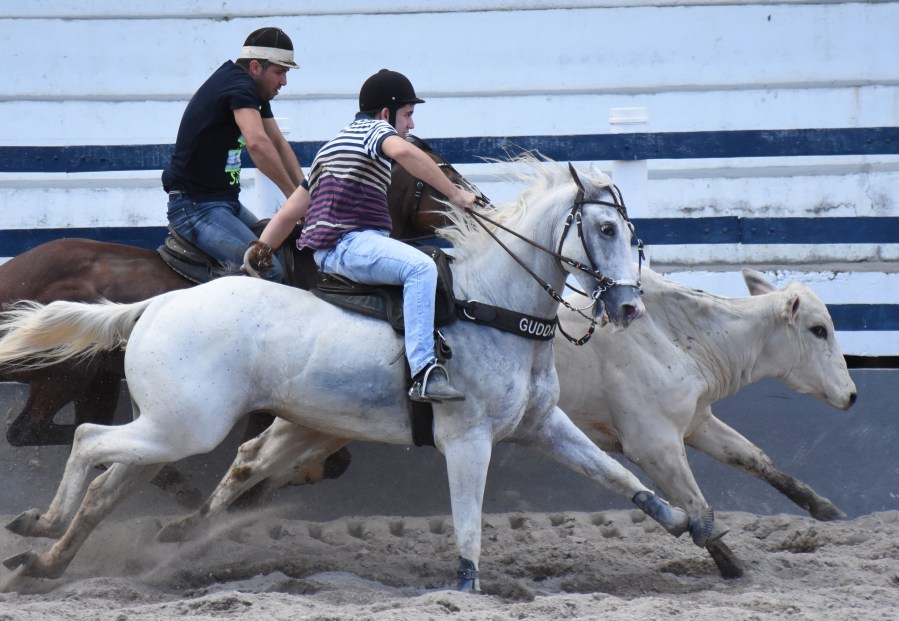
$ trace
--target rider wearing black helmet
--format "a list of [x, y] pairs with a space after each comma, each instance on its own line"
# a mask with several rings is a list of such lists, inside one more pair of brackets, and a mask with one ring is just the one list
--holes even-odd
[[389, 112], [388, 123], [396, 128], [396, 115], [398, 110], [406, 104], [413, 104], [424, 103], [423, 99], [418, 98], [410, 81], [403, 74], [387, 69], [383, 69], [367, 79], [360, 90], [359, 99], [360, 112], [375, 118], [382, 109], [387, 108]]
[[250, 272], [266, 269], [272, 248], [281, 244], [300, 219], [306, 220], [298, 246], [312, 249], [321, 272], [339, 274], [360, 283], [402, 285], [404, 289], [405, 348], [413, 378], [410, 396], [413, 400], [435, 402], [463, 400], [464, 395], [451, 386], [446, 369], [436, 361], [434, 332], [434, 310], [437, 270], [433, 260], [415, 248], [389, 237], [392, 225], [387, 206], [387, 190], [390, 182], [392, 162], [397, 161], [412, 174], [448, 197], [453, 204], [463, 208], [473, 207], [475, 196], [451, 183], [429, 156], [405, 139], [414, 125], [412, 118], [415, 105], [421, 102], [408, 79], [398, 72], [383, 69], [367, 79], [360, 90], [359, 109], [354, 121], [319, 150], [312, 165], [307, 187], [300, 187], [276, 214], [256, 242], [251, 244], [244, 262]]

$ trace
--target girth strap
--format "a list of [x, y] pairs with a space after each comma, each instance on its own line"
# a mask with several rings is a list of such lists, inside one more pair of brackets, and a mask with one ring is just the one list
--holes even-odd
[[464, 301], [456, 299], [457, 315], [461, 319], [488, 326], [523, 337], [535, 340], [551, 340], [554, 336], [557, 323], [557, 317], [546, 319], [478, 302], [474, 300]]

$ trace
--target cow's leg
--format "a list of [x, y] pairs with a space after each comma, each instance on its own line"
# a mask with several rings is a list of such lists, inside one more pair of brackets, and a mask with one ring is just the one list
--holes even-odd
[[23, 566], [20, 576], [47, 578], [57, 578], [61, 576], [96, 525], [133, 491], [151, 479], [162, 466], [158, 464], [144, 465], [114, 464], [92, 482], [78, 510], [65, 533], [51, 548], [42, 554], [27, 551], [4, 560], [6, 567], [13, 570]]
[[653, 412], [651, 416], [635, 416], [621, 425], [619, 430], [621, 451], [631, 462], [640, 467], [662, 494], [672, 502], [690, 512], [703, 511], [710, 508], [696, 481], [689, 464], [681, 431], [666, 421], [681, 418]]
[[167, 523], [156, 536], [158, 541], [180, 541], [189, 537], [192, 530], [205, 519], [226, 509], [245, 492], [264, 481], [265, 493], [270, 494], [292, 481], [306, 477], [322, 477], [325, 459], [346, 444], [347, 440], [326, 435], [277, 418], [274, 423], [257, 437], [242, 444], [234, 461], [226, 474], [208, 499], [197, 511]]
[[[622, 451], [627, 458], [641, 468], [664, 495], [676, 504], [691, 512], [710, 510], [710, 506], [702, 494], [689, 465], [681, 433], [678, 428], [664, 422], [670, 420], [685, 420], [672, 411], [667, 415], [647, 417], [634, 416], [621, 425], [626, 429], [620, 430]], [[723, 578], [740, 578], [744, 573], [743, 564], [724, 542], [722, 537], [727, 532], [717, 525], [715, 533], [705, 545]], [[642, 424], [644, 420], [650, 420], [652, 424], [648, 426]], [[692, 413], [686, 419], [693, 419]]]
[[810, 514], [815, 519], [826, 521], [842, 519], [847, 516], [828, 499], [818, 494], [807, 484], [780, 470], [762, 450], [736, 431], [712, 415], [710, 408], [706, 419], [686, 440], [688, 444], [723, 463], [731, 465], [768, 483]]

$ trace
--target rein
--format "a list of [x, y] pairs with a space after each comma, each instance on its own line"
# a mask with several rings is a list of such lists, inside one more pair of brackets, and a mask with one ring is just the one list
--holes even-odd
[[[630, 286], [641, 287], [640, 277], [644, 255], [643, 241], [636, 236], [635, 229], [629, 218], [620, 192], [614, 184], [609, 187], [614, 202], [586, 199], [583, 185], [570, 161], [568, 169], [579, 190], [566, 220], [557, 251], [547, 248], [490, 218], [482, 213], [470, 209], [466, 212], [530, 275], [553, 300], [590, 321], [590, 325], [585, 334], [578, 339], [565, 332], [556, 316], [550, 321], [555, 324], [562, 335], [577, 346], [583, 345], [591, 338], [596, 326], [598, 312], [587, 316], [584, 312], [602, 303], [601, 296], [614, 286]], [[638, 252], [638, 280], [617, 280], [609, 278], [593, 267], [596, 263], [583, 235], [583, 206], [587, 204], [597, 204], [614, 207], [627, 224], [632, 238], [636, 239]], [[572, 305], [566, 300], [517, 256], [483, 223], [486, 222], [505, 231], [577, 270], [586, 273], [596, 281], [596, 286], [590, 295], [574, 287], [568, 287], [592, 301], [589, 305], [579, 308]], [[561, 254], [562, 246], [572, 225], [576, 225], [577, 232], [591, 265], [586, 266]], [[439, 168], [452, 170], [465, 189], [473, 193], [477, 198], [476, 204], [483, 207], [490, 206], [490, 200], [474, 185], [463, 176], [447, 161], [436, 162]], [[418, 215], [421, 198], [426, 185], [422, 180], [416, 179], [412, 216], [413, 220]], [[424, 143], [416, 138], [413, 142], [422, 149]], [[464, 318], [474, 320], [467, 312], [462, 312]], [[475, 300], [459, 304], [478, 304]]]
[[[553, 300], [590, 321], [590, 325], [586, 333], [580, 338], [573, 337], [566, 333], [558, 321], [558, 316], [554, 319], [560, 333], [577, 346], [585, 344], [591, 337], [595, 330], [597, 312], [589, 316], [582, 312], [594, 307], [606, 291], [616, 286], [633, 286], [640, 288], [640, 280], [612, 280], [593, 267], [595, 263], [583, 233], [583, 206], [587, 204], [599, 204], [614, 207], [628, 225], [632, 237], [636, 237], [633, 225], [629, 219], [620, 193], [615, 186], [611, 186], [614, 202], [598, 200], [586, 200], [583, 186], [573, 166], [569, 162], [569, 169], [578, 189], [578, 193], [566, 219], [564, 228], [556, 251], [527, 238], [517, 232], [474, 210], [467, 210], [473, 219], [530, 275]], [[596, 282], [596, 286], [590, 295], [574, 289], [578, 293], [593, 300], [591, 304], [582, 308], [575, 307], [568, 302], [547, 282], [541, 278], [517, 256], [483, 223], [488, 223], [507, 232], [572, 267], [591, 276]], [[591, 265], [588, 267], [561, 254], [561, 248], [571, 228], [575, 223], [578, 234]], [[638, 273], [642, 273], [643, 249], [643, 241], [637, 238], [639, 256]], [[476, 188], [474, 188], [479, 204], [485, 207], [490, 201]]]

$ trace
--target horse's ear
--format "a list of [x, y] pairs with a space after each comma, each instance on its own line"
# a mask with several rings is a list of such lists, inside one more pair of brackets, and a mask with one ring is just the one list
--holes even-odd
[[576, 185], [581, 192], [585, 192], [584, 187], [574, 167], [569, 160], [568, 164], [571, 175]]

